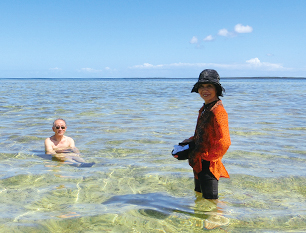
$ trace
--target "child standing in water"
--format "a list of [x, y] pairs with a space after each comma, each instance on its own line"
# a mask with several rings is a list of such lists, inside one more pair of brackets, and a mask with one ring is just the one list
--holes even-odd
[[194, 175], [195, 189], [196, 192], [201, 192], [203, 197], [207, 199], [218, 199], [218, 181], [220, 177], [229, 178], [229, 175], [224, 166], [221, 160], [231, 144], [228, 123], [228, 116], [219, 97], [223, 96], [224, 88], [221, 86], [219, 74], [215, 70], [207, 69], [200, 73], [198, 81], [194, 86], [191, 92], [195, 92], [199, 94], [204, 101], [204, 104], [199, 111], [195, 132], [193, 136], [183, 141], [182, 144], [193, 142], [195, 146], [188, 156], [190, 166], [193, 168]]

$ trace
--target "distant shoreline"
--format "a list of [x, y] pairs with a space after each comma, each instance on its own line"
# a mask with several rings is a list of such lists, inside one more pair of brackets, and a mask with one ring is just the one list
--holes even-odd
[[[163, 79], [163, 80], [167, 79], [171, 80], [172, 79], [197, 79], [197, 77], [189, 78], [174, 78], [158, 77], [154, 77], [140, 78], [136, 77], [122, 78], [110, 78], [112, 77], [106, 78], [108, 77], [102, 78], [98, 78], [86, 77], [88, 78], [80, 77], [67, 77], [63, 78], [59, 77], [49, 77], [41, 78], [35, 77], [37, 78], [15, 77], [1, 77], [0, 80], [27, 80], [25, 79], [32, 80], [73, 80], [71, 79], [78, 80], [86, 80], [84, 79], [93, 80], [128, 80], [135, 79], [141, 80], [141, 79], [145, 80], [147, 79], [154, 80]], [[221, 79], [300, 79], [298, 80], [306, 79], [306, 77], [221, 77]]]

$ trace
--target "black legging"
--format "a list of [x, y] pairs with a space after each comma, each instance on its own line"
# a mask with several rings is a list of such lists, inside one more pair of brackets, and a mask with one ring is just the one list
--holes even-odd
[[218, 181], [215, 177], [210, 171], [209, 168], [210, 162], [205, 160], [202, 160], [202, 170], [198, 175], [198, 179], [194, 179], [195, 185], [195, 191], [203, 193], [202, 194], [204, 199], [218, 199]]

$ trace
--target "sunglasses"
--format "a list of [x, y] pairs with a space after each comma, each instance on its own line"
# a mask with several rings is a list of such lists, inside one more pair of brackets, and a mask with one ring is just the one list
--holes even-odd
[[62, 128], [60, 129], [65, 129], [67, 127], [63, 126], [57, 126], [54, 128], [58, 129]]

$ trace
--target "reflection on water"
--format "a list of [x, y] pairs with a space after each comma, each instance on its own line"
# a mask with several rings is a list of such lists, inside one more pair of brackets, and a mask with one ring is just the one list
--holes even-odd
[[[218, 201], [214, 200], [205, 200], [199, 194], [194, 203], [190, 203], [190, 199], [179, 198], [159, 193], [148, 193], [146, 194], [132, 194], [128, 195], [114, 196], [102, 203], [107, 206], [107, 212], [121, 214], [127, 211], [132, 212], [135, 218], [138, 214], [138, 218], [151, 218], [155, 221], [162, 220], [170, 225], [174, 220], [184, 226], [188, 221], [188, 225], [192, 224], [196, 227], [211, 229], [229, 224], [229, 219], [223, 216], [222, 215], [222, 209], [217, 206]], [[177, 225], [174, 227], [178, 228], [181, 226]]]
[[[55, 79], [0, 79], [2, 87], [0, 91], [0, 111], [1, 117], [0, 136], [0, 232], [201, 232], [205, 229], [210, 229], [214, 232], [285, 232], [290, 231], [303, 232], [306, 228], [306, 180], [305, 113], [305, 92], [302, 88], [306, 80], [262, 80], [230, 79], [222, 81], [227, 93], [222, 100], [228, 113], [232, 144], [223, 161], [232, 179], [220, 179], [218, 203], [203, 199], [193, 192], [193, 175], [187, 161], [176, 161], [171, 155], [172, 146], [181, 140], [192, 135], [195, 127], [197, 112], [203, 101], [195, 94], [191, 94], [190, 90], [196, 79], [172, 79], [69, 80], [61, 80], [66, 89], [50, 88], [60, 81]], [[58, 117], [66, 118], [68, 126], [67, 134], [74, 139], [85, 161], [96, 162], [94, 166], [85, 168], [72, 166], [55, 160], [49, 155], [44, 154], [44, 139], [52, 135], [51, 124]]]

